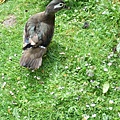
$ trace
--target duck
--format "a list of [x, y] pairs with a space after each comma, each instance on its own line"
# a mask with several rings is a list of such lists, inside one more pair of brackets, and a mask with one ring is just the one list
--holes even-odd
[[35, 14], [30, 17], [26, 23], [24, 28], [23, 39], [23, 50], [22, 55], [20, 59], [20, 66], [26, 67], [26, 68], [34, 70], [39, 69], [39, 68], [42, 64], [42, 59], [44, 54], [45, 54], [54, 34], [55, 22], [55, 13], [56, 13], [64, 8], [68, 8], [63, 0], [52, 0], [46, 7], [45, 11], [38, 13]]

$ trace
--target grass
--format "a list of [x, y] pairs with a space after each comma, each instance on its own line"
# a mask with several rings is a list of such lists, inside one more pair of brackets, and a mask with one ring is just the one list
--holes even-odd
[[[120, 54], [115, 51], [115, 47], [120, 41], [120, 6], [119, 2], [113, 3], [107, 0], [96, 0], [96, 2], [91, 0], [87, 1], [79, 1], [75, 0], [71, 1], [66, 0], [67, 4], [72, 8], [69, 10], [63, 10], [56, 14], [56, 24], [55, 33], [52, 41], [49, 47], [46, 55], [44, 56], [43, 63], [40, 69], [34, 72], [27, 69], [19, 66], [19, 61], [21, 56], [22, 50], [22, 36], [23, 30], [25, 23], [30, 16], [31, 15], [44, 10], [49, 1], [40, 1], [34, 0], [34, 2], [30, 0], [10, 0], [0, 5], [0, 51], [1, 51], [0, 58], [0, 120], [88, 120], [119, 120], [120, 118]], [[4, 27], [3, 21], [9, 17], [10, 14], [16, 16], [17, 22], [13, 27]], [[88, 21], [90, 25], [88, 29], [83, 29], [82, 27], [85, 21]], [[103, 91], [106, 82], [109, 86], [105, 93]]]

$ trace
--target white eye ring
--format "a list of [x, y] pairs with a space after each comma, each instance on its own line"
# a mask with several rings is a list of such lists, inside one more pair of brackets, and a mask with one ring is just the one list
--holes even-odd
[[64, 4], [63, 3], [59, 3], [60, 6], [62, 7]]
[[56, 5], [55, 4], [54, 9], [57, 9], [58, 7], [58, 9], [64, 6], [64, 3], [60, 3]]

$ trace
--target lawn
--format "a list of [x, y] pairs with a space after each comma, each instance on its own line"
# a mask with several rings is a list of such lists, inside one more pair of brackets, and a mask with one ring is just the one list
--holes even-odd
[[[116, 52], [116, 47], [120, 41], [120, 2], [113, 3], [112, 0], [66, 0], [67, 5], [70, 6], [70, 10], [65, 10], [59, 11], [56, 15], [56, 24], [54, 36], [46, 54], [43, 58], [43, 63], [39, 70], [33, 71], [20, 67], [19, 62], [22, 52], [22, 38], [24, 25], [30, 16], [36, 13], [44, 10], [49, 1], [45, 0], [6, 0], [7, 1], [0, 5], [0, 120], [88, 120], [120, 120], [120, 53]], [[13, 25], [9, 27], [4, 25], [5, 21], [11, 17], [9, 16], [14, 16], [14, 21]], [[89, 27], [85, 28], [83, 27], [85, 22], [89, 22]]]

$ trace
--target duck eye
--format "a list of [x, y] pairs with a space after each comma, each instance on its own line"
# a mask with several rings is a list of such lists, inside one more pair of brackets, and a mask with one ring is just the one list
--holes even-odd
[[62, 3], [58, 4], [62, 7], [64, 4]]
[[64, 5], [64, 3], [59, 3], [55, 5], [54, 8], [55, 9], [61, 9]]

